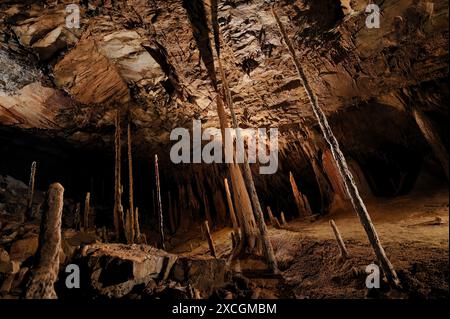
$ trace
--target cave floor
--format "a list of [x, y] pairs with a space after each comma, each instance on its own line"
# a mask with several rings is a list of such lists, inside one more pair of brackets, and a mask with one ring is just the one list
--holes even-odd
[[[449, 246], [449, 199], [448, 189], [440, 189], [419, 192], [392, 199], [367, 199], [366, 203], [382, 243], [402, 282], [403, 291], [396, 291], [385, 289], [369, 291], [365, 286], [366, 277], [365, 268], [376, 260], [362, 227], [356, 215], [350, 210], [328, 215], [313, 222], [296, 219], [288, 222], [284, 229], [268, 228], [281, 273], [279, 279], [251, 278], [253, 298], [277, 298], [281, 297], [304, 298], [363, 298], [367, 297], [380, 298], [448, 298]], [[206, 255], [210, 252], [206, 241], [197, 237], [173, 248], [173, 252], [191, 255]], [[219, 256], [226, 257], [231, 253], [230, 229], [226, 228], [213, 233], [216, 249]], [[341, 233], [351, 257], [347, 262], [340, 258], [336, 241], [329, 223], [329, 219], [334, 219]]]

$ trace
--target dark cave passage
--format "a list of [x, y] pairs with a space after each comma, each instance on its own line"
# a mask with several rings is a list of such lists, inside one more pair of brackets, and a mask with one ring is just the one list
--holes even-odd
[[[429, 145], [411, 115], [390, 105], [386, 105], [375, 102], [368, 102], [361, 105], [350, 108], [331, 117], [333, 128], [342, 144], [344, 152], [358, 163], [369, 185], [374, 196], [383, 197], [392, 197], [405, 195], [412, 191], [418, 181], [418, 177], [423, 173], [432, 176], [435, 181], [430, 187], [440, 187], [445, 186], [446, 178]], [[437, 116], [435, 111], [433, 125], [434, 129], [441, 135], [443, 141], [447, 141], [447, 137], [443, 135], [447, 129], [441, 119], [446, 115]]]

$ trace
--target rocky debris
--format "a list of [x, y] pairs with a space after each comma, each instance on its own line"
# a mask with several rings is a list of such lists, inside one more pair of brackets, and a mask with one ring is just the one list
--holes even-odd
[[222, 286], [226, 280], [229, 271], [224, 259], [218, 259], [210, 257], [186, 257], [180, 256], [175, 263], [170, 277], [171, 279], [181, 283], [187, 284], [200, 291], [200, 294], [204, 296], [208, 296], [216, 289]]
[[93, 244], [83, 248], [80, 256], [71, 261], [80, 265], [82, 274], [86, 274], [81, 280], [90, 287], [90, 294], [96, 298], [128, 298], [138, 290], [141, 297], [155, 298], [160, 295], [168, 294], [173, 290], [183, 293], [188, 293], [185, 287], [190, 287], [202, 296], [209, 296], [216, 289], [224, 284], [227, 278], [227, 269], [225, 260], [210, 258], [178, 256], [146, 245], [100, 244]]

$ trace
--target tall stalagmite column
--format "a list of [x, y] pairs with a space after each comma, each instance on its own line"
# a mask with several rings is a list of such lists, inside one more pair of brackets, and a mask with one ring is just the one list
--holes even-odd
[[89, 218], [91, 207], [90, 209], [91, 194], [88, 192], [86, 195], [85, 199], [84, 214], [83, 222], [84, 224], [84, 231], [88, 231], [89, 227]]
[[135, 239], [135, 229], [136, 231], [135, 222], [136, 218], [135, 217], [134, 199], [133, 178], [133, 173], [132, 150], [132, 145], [131, 128], [131, 124], [129, 121], [127, 129], [128, 160], [129, 178], [129, 215], [130, 213], [129, 220], [130, 224], [129, 225], [129, 235], [128, 233], [130, 243], [134, 243]]
[[114, 223], [116, 239], [119, 241], [123, 240], [124, 233], [124, 216], [122, 202], [122, 195], [121, 172], [121, 138], [120, 117], [120, 113], [121, 112], [117, 111], [115, 119], [115, 182], [114, 189], [115, 187], [114, 196]]
[[158, 161], [158, 157], [159, 156], [155, 155], [155, 169], [156, 185], [157, 195], [156, 193], [157, 199], [158, 215], [159, 225], [160, 237], [160, 241], [162, 249], [166, 250], [165, 246], [164, 227], [163, 213], [162, 208], [161, 192], [160, 181], [159, 168]]
[[47, 194], [47, 204], [48, 208], [45, 212], [41, 221], [41, 227], [39, 237], [39, 243], [35, 265], [31, 272], [31, 277], [26, 289], [26, 293], [25, 297], [28, 299], [58, 299], [54, 288], [54, 284], [58, 278], [59, 266], [59, 254], [61, 247], [61, 224], [64, 201], [64, 189], [60, 184], [56, 183], [51, 185]]

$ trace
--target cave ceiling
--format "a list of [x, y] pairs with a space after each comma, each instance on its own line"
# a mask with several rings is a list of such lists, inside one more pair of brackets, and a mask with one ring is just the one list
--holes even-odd
[[[126, 1], [110, 1], [103, 5], [98, 1], [0, 1], [0, 122], [2, 126], [42, 133], [49, 136], [58, 137], [76, 145], [112, 148], [115, 110], [131, 118], [136, 151], [142, 155], [171, 143], [170, 132], [176, 127], [191, 127], [193, 119], [201, 119], [204, 127], [219, 127], [215, 101], [216, 93], [211, 80], [211, 62], [208, 58], [215, 51], [210, 47], [199, 47], [195, 33], [211, 37], [206, 42], [213, 43], [209, 16], [211, 4], [206, 0], [207, 25], [195, 15], [189, 16], [186, 4], [179, 0], [157, 1], [130, 0]], [[448, 2], [435, 0], [432, 23], [424, 23], [431, 15], [423, 1], [384, 1], [381, 7], [385, 9], [380, 29], [369, 29], [365, 27], [367, 1], [351, 1], [352, 9], [342, 7], [339, 1], [290, 0], [273, 2], [298, 52], [301, 62], [325, 112], [330, 115], [371, 101], [401, 110], [407, 108], [410, 100], [420, 98], [426, 107], [441, 107], [440, 98], [424, 92], [418, 97], [413, 88], [428, 82], [446, 78], [448, 71]], [[312, 111], [271, 12], [272, 1], [254, 0], [250, 1], [219, 1], [218, 12], [222, 57], [241, 127], [278, 127], [283, 134], [296, 131], [300, 125], [315, 125]], [[81, 17], [80, 28], [68, 28], [66, 6], [70, 3], [79, 3]], [[285, 134], [286, 142], [295, 135]]]

